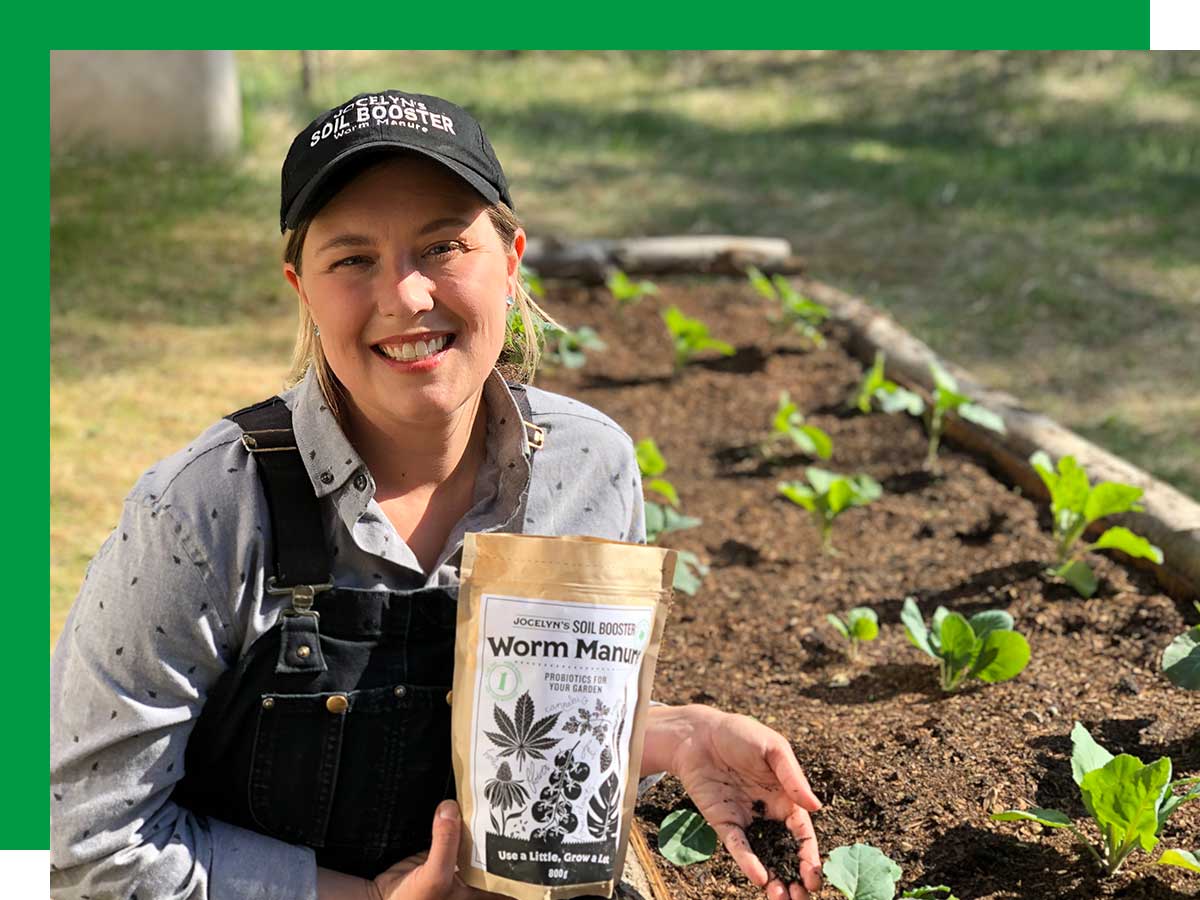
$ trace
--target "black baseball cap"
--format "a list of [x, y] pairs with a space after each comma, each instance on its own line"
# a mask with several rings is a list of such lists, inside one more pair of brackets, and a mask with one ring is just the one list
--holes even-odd
[[413, 151], [441, 163], [468, 182], [491, 203], [501, 201], [513, 209], [506, 178], [489, 141], [478, 122], [462, 108], [438, 97], [392, 90], [357, 95], [318, 116], [294, 138], [282, 168], [280, 224], [281, 232], [294, 227], [303, 216], [322, 207], [366, 163], [399, 150]]

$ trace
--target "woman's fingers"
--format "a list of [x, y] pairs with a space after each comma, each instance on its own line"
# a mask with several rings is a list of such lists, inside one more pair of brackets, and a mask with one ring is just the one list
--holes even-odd
[[821, 871], [820, 852], [813, 825], [807, 811], [797, 807], [786, 821], [786, 825], [799, 844], [798, 853], [800, 860], [800, 872], [804, 887], [811, 891], [819, 890], [821, 883]]
[[766, 760], [779, 783], [792, 801], [810, 812], [818, 811], [823, 806], [812, 790], [807, 778], [801, 768], [789, 743], [781, 735], [775, 734], [776, 740], [771, 741], [766, 750]]
[[[742, 828], [732, 823], [713, 825], [718, 837], [745, 875], [758, 887], [767, 886], [768, 875], [765, 867], [751, 848]], [[775, 898], [775, 900], [783, 900], [783, 898]]]
[[431, 844], [426, 862], [422, 867], [422, 881], [430, 887], [448, 894], [455, 883], [455, 870], [461, 831], [461, 819], [457, 803], [452, 800], [445, 800], [437, 807], [432, 827]]

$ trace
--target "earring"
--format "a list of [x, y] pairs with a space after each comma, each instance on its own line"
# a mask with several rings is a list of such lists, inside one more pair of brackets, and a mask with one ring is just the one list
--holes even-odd
[[313, 326], [313, 330], [314, 336], [319, 337], [320, 335], [320, 331], [319, 326], [318, 326], [314, 324]]
[[512, 307], [515, 303], [514, 299], [511, 295], [507, 295], [505, 299], [506, 307]]

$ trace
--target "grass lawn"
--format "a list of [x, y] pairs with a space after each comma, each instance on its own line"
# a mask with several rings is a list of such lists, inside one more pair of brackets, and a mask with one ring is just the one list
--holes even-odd
[[140, 473], [224, 413], [279, 389], [292, 338], [294, 304], [279, 273], [278, 173], [288, 142], [315, 113], [358, 91], [398, 88], [442, 95], [472, 110], [488, 129], [530, 233], [575, 237], [724, 232], [788, 237], [812, 274], [872, 300], [950, 359], [1190, 494], [1200, 498], [1200, 389], [1200, 53], [404, 52], [322, 52], [312, 100], [299, 95], [299, 52], [239, 53], [246, 131], [244, 154], [225, 165], [134, 158], [120, 162], [59, 158], [51, 166], [51, 642], [58, 632], [90, 558], [118, 519], [122, 498]]

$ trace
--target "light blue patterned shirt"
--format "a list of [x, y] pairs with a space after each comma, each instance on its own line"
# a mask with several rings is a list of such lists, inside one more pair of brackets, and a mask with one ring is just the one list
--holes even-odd
[[[235, 424], [224, 419], [142, 476], [126, 499], [121, 520], [93, 560], [54, 651], [51, 664], [51, 895], [59, 900], [181, 900], [185, 899], [316, 900], [316, 865], [313, 850], [193, 813], [169, 799], [183, 773], [185, 746], [211, 687], [276, 620], [287, 598], [263, 594], [269, 561], [270, 524], [262, 488]], [[452, 531], [434, 569], [426, 574], [374, 499], [374, 479], [325, 405], [313, 374], [282, 395], [292, 410], [295, 435], [325, 519], [337, 586], [389, 589], [458, 584], [463, 535], [468, 531], [499, 531], [557, 535], [587, 535], [634, 542], [646, 541], [641, 482], [631, 438], [607, 416], [582, 402], [533, 387], [526, 388], [534, 423], [545, 431], [545, 445], [528, 456], [523, 420], [507, 384], [495, 369], [484, 385], [487, 410], [487, 457], [476, 478], [473, 506]], [[524, 522], [514, 521], [523, 491], [529, 496]]]

